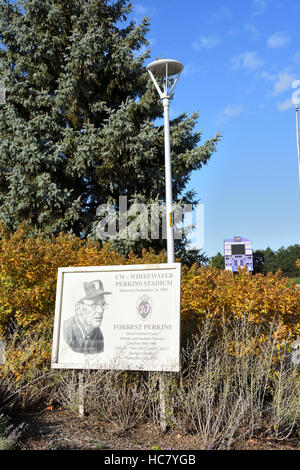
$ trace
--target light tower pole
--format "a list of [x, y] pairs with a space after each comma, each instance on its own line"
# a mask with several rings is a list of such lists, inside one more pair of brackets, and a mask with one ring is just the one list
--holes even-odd
[[[166, 210], [166, 224], [167, 246], [167, 256], [168, 263], [174, 263], [175, 259], [174, 248], [174, 235], [173, 220], [172, 197], [172, 180], [171, 161], [170, 140], [169, 113], [170, 99], [173, 95], [176, 84], [183, 69], [183, 65], [179, 62], [175, 60], [161, 59], [151, 63], [146, 67], [162, 101], [164, 109], [164, 132], [165, 154], [165, 188]], [[163, 373], [161, 373], [159, 377], [160, 403], [160, 413], [161, 419], [160, 426], [162, 431], [165, 432], [167, 427], [166, 414], [165, 382]], [[177, 76], [169, 92], [168, 90], [168, 78], [176, 74]], [[164, 86], [162, 91], [155, 77], [159, 77], [164, 79]]]
[[[170, 100], [174, 92], [174, 90], [180, 75], [183, 69], [183, 65], [179, 62], [175, 60], [161, 59], [148, 64], [147, 69], [162, 101], [164, 109], [164, 132], [165, 154], [165, 167], [166, 209], [166, 227], [168, 263], [174, 263], [175, 259], [174, 248], [174, 229], [173, 225], [172, 192], [172, 179], [171, 162], [170, 139], [169, 114]], [[168, 81], [169, 77], [175, 75], [177, 76], [169, 92], [168, 90]], [[160, 77], [164, 79], [164, 89], [162, 91], [155, 77]]]

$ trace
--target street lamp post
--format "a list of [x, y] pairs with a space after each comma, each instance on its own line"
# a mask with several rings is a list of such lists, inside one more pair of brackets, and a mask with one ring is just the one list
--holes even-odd
[[[161, 59], [150, 63], [147, 67], [147, 69], [163, 103], [164, 111], [164, 132], [165, 154], [165, 167], [166, 209], [166, 226], [168, 263], [174, 263], [175, 259], [174, 250], [174, 236], [173, 221], [172, 198], [172, 180], [171, 163], [170, 140], [169, 115], [170, 98], [172, 97], [176, 84], [183, 69], [183, 65], [178, 61], [166, 59]], [[161, 429], [164, 433], [167, 427], [166, 416], [166, 393], [164, 376], [162, 372], [159, 377], [160, 405], [160, 423]], [[176, 75], [177, 76], [169, 92], [168, 90], [168, 77]], [[159, 77], [164, 79], [164, 89], [162, 91], [155, 77]]]
[[[172, 179], [171, 162], [170, 141], [169, 112], [170, 100], [174, 92], [174, 90], [180, 75], [183, 69], [183, 65], [179, 62], [175, 60], [161, 59], [151, 63], [146, 67], [162, 101], [164, 109], [164, 132], [165, 154], [165, 177], [166, 199], [166, 227], [168, 263], [172, 263], [175, 261], [174, 248], [174, 234], [173, 221], [172, 198]], [[168, 90], [168, 78], [177, 74], [177, 76], [169, 92]], [[164, 78], [164, 89], [162, 91], [155, 77]]]

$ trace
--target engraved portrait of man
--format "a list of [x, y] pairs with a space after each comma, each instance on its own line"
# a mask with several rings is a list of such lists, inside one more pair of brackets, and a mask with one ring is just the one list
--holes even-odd
[[65, 321], [63, 325], [63, 335], [65, 340], [68, 345], [74, 352], [86, 354], [96, 354], [104, 351], [104, 338], [100, 327], [102, 322], [104, 312], [108, 305], [104, 297], [112, 292], [104, 291], [102, 280], [95, 280], [83, 283], [85, 294], [75, 305], [75, 315]]

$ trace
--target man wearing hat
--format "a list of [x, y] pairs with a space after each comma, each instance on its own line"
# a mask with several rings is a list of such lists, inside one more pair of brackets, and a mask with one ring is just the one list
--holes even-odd
[[75, 352], [87, 354], [93, 354], [103, 352], [104, 348], [104, 338], [100, 328], [102, 321], [104, 311], [107, 306], [104, 296], [112, 293], [104, 290], [102, 281], [98, 280], [88, 282], [84, 282], [85, 297], [81, 298], [75, 305], [75, 315], [64, 322], [63, 331], [64, 339], [71, 349]]

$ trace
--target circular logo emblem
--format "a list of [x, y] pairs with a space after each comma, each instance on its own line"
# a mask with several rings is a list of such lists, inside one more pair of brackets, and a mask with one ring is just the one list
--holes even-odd
[[144, 320], [149, 317], [152, 311], [152, 302], [151, 298], [145, 295], [144, 295], [138, 299], [137, 304], [137, 312], [140, 317]]

